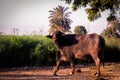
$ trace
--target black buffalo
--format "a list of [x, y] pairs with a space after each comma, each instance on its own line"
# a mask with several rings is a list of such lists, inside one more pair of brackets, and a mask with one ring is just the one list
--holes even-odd
[[100, 57], [101, 55], [103, 59], [103, 54], [105, 43], [104, 37], [103, 39], [101, 36], [100, 36], [94, 33], [95, 34], [87, 34], [83, 35], [75, 34], [65, 34], [59, 31], [57, 31], [52, 34], [54, 35], [48, 35], [47, 37], [51, 38], [58, 49], [59, 49], [61, 56], [57, 61], [56, 63], [56, 67], [54, 69], [54, 75], [56, 75], [57, 71], [58, 71], [60, 62], [63, 61], [70, 61], [71, 67], [72, 69], [71, 74], [74, 74], [75, 70], [74, 59], [76, 58], [81, 59], [85, 57], [86, 55], [90, 55], [93, 59], [95, 62], [97, 68], [97, 72], [94, 74], [97, 76], [101, 75], [100, 74]]

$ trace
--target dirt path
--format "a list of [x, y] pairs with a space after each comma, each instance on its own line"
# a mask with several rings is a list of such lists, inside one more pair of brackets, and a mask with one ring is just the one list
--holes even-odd
[[18, 68], [4, 69], [0, 69], [0, 80], [120, 80], [120, 63], [106, 63], [105, 68], [104, 67], [103, 69], [101, 65], [101, 73], [102, 72], [100, 77], [96, 77], [93, 75], [91, 74], [94, 72], [95, 68], [93, 64], [88, 65], [90, 66], [79, 65], [75, 66], [78, 68], [76, 69], [80, 68], [82, 72], [78, 73], [77, 71], [74, 75], [68, 75], [69, 71], [70, 73], [70, 68], [68, 67], [69, 68], [65, 68], [61, 66], [59, 72], [58, 71], [58, 76], [53, 76], [52, 73], [52, 67], [30, 67]]

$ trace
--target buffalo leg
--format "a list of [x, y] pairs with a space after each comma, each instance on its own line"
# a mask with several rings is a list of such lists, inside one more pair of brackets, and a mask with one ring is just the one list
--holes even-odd
[[94, 75], [99, 76], [100, 76], [100, 61], [99, 57], [95, 57], [94, 55], [94, 57], [92, 56], [94, 60], [96, 65], [97, 71]]
[[53, 74], [55, 76], [57, 76], [56, 72], [57, 73], [58, 72], [60, 63], [62, 60], [62, 58], [58, 59], [56, 63], [56, 67], [54, 67]]
[[72, 61], [71, 59], [70, 63], [72, 71], [71, 70], [70, 74], [74, 74], [75, 70], [75, 67], [73, 59]]
[[98, 57], [95, 62], [96, 64], [97, 69], [97, 73], [96, 76], [100, 76], [100, 59]]

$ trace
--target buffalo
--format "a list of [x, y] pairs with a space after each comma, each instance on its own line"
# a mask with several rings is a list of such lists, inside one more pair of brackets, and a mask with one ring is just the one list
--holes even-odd
[[[52, 34], [54, 35], [47, 35], [47, 37], [52, 39], [54, 44], [55, 44], [55, 46], [59, 49], [61, 57], [58, 59], [56, 63], [56, 67], [54, 69], [53, 73], [56, 77], [57, 73], [58, 69], [59, 71], [59, 65], [61, 61], [69, 61], [71, 66], [72, 70], [70, 73], [70, 74], [74, 74], [75, 70], [75, 66], [74, 61], [76, 59], [82, 59], [88, 55], [90, 55], [94, 61], [96, 65], [97, 70], [95, 74], [94, 72], [94, 75], [99, 76], [100, 76], [100, 59], [104, 60], [102, 59], [104, 59], [103, 51], [104, 53], [105, 42], [104, 38], [99, 35], [95, 34], [97, 33], [90, 34], [86, 34], [82, 35], [78, 34], [65, 34], [60, 31], [56, 31]], [[104, 66], [104, 61], [103, 64]]]

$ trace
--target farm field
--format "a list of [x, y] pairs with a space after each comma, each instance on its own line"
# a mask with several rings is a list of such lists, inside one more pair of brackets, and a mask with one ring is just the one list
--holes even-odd
[[0, 80], [120, 80], [120, 63], [105, 63], [105, 67], [104, 69], [101, 65], [101, 75], [100, 77], [96, 77], [93, 75], [92, 74], [95, 70], [95, 66], [94, 64], [82, 65], [76, 65], [76, 69], [79, 69], [80, 68], [82, 72], [77, 72], [73, 75], [68, 75], [68, 74], [70, 71], [70, 67], [68, 66], [69, 67], [65, 66], [60, 66], [60, 69], [58, 73], [58, 76], [53, 76], [52, 73], [53, 68], [52, 66], [36, 67], [28, 67], [12, 68], [0, 68]]

